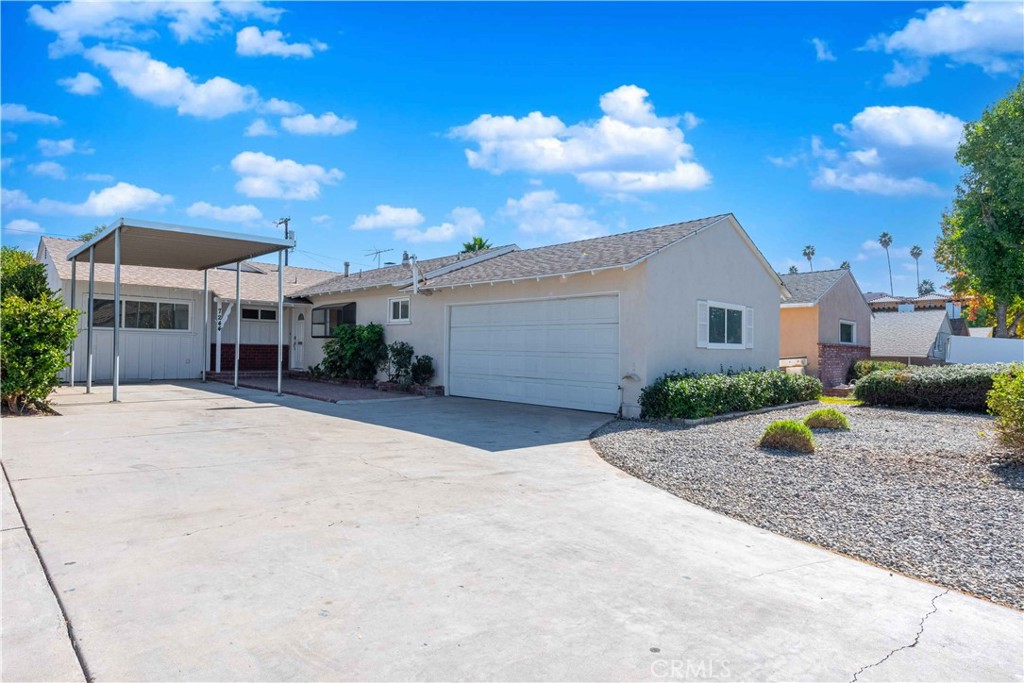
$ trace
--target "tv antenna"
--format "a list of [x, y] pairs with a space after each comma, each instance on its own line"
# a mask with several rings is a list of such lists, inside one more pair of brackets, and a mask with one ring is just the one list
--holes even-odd
[[[294, 239], [295, 235], [294, 231], [289, 230], [290, 217], [282, 217], [273, 223], [277, 226], [284, 226], [284, 239]], [[287, 266], [289, 253], [292, 249], [286, 249], [284, 252], [284, 265]]]
[[395, 250], [390, 248], [388, 249], [372, 249], [366, 252], [366, 256], [370, 257], [372, 259], [376, 259], [378, 270], [381, 266], [381, 255]]

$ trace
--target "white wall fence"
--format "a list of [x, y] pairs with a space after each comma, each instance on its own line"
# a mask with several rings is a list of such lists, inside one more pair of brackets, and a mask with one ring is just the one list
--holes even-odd
[[973, 337], [951, 336], [948, 340], [946, 362], [951, 363], [961, 364], [974, 363], [1024, 362], [1024, 339], [983, 338]]

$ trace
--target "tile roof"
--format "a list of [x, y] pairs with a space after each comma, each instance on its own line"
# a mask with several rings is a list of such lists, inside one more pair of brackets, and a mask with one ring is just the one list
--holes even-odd
[[843, 277], [851, 272], [845, 269], [828, 270], [796, 273], [792, 274], [778, 274], [785, 286], [793, 296], [782, 304], [814, 304]]
[[[123, 284], [139, 285], [197, 290], [203, 290], [203, 276], [201, 271], [134, 266], [121, 266], [121, 280]], [[264, 273], [250, 273], [243, 270], [241, 277], [242, 300], [250, 301], [276, 302], [278, 294], [277, 285], [277, 263], [252, 262]], [[284, 272], [284, 292], [286, 297], [295, 298], [297, 292], [313, 284], [333, 278], [338, 273], [331, 271], [286, 266]], [[43, 236], [42, 243], [54, 264], [61, 280], [71, 280], [71, 263], [66, 260], [67, 254], [84, 242]], [[235, 271], [213, 269], [209, 271], [210, 290], [217, 296], [230, 299], [235, 297]], [[97, 282], [113, 282], [113, 265], [96, 263], [95, 276]], [[88, 281], [88, 264], [79, 262], [77, 273], [78, 282]]]
[[869, 291], [864, 293], [865, 299], [869, 302], [871, 302], [882, 297], [890, 296], [882, 292], [877, 292]]
[[683, 238], [724, 219], [731, 214], [722, 214], [696, 220], [584, 240], [515, 251], [432, 278], [425, 283], [425, 287], [436, 288], [544, 277], [625, 266], [636, 262]]
[[871, 323], [871, 355], [876, 357], [917, 358], [927, 357], [946, 317], [945, 309], [879, 313], [874, 316]]

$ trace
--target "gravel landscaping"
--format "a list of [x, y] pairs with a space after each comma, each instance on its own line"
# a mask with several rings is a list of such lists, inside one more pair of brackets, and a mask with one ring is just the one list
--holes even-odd
[[689, 428], [668, 424], [615, 420], [593, 434], [592, 446], [605, 460], [637, 477], [689, 501], [766, 529], [851, 555], [876, 564], [1024, 610], [1024, 464], [996, 442], [993, 419], [985, 416], [856, 406], [835, 406], [849, 418], [851, 432], [815, 430], [816, 454], [800, 455], [759, 449], [754, 444], [771, 421], [786, 419], [801, 420], [816, 407], [806, 406]]

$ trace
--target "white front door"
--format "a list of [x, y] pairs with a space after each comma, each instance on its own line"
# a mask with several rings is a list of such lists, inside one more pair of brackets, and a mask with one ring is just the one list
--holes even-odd
[[291, 331], [292, 336], [290, 352], [290, 367], [293, 369], [304, 369], [303, 353], [304, 343], [306, 333], [306, 322], [304, 311], [293, 309]]

